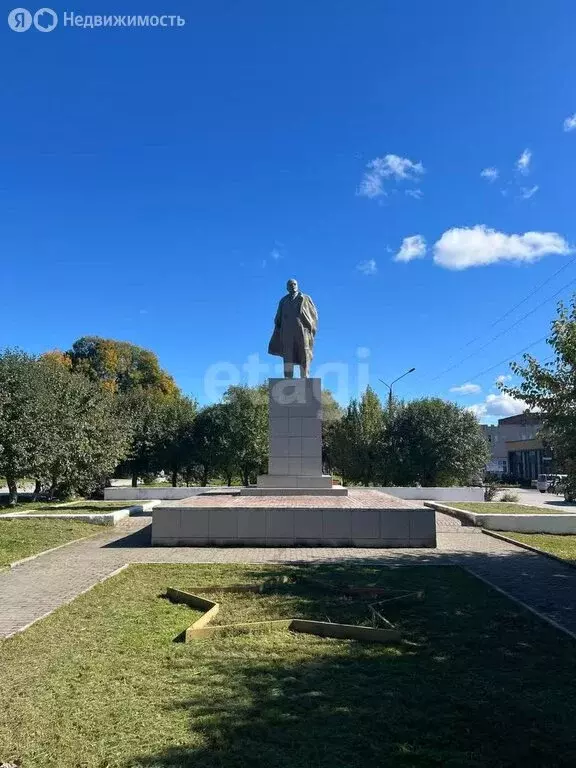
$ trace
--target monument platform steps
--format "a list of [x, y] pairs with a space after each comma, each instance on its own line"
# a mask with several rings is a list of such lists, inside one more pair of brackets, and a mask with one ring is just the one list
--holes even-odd
[[242, 488], [240, 492], [242, 496], [348, 496], [348, 489], [342, 486], [332, 485], [329, 487], [259, 487], [255, 486]]

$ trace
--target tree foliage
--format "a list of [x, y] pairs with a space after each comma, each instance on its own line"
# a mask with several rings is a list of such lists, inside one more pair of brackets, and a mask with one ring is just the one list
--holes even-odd
[[564, 464], [569, 476], [570, 495], [576, 496], [576, 295], [569, 306], [559, 305], [557, 318], [553, 321], [548, 342], [554, 350], [553, 360], [546, 363], [541, 363], [529, 354], [524, 355], [523, 364], [513, 363], [511, 367], [514, 373], [524, 380], [517, 386], [502, 386], [503, 391], [517, 398], [525, 401], [530, 408], [542, 412], [543, 436], [551, 445], [558, 460]]
[[386, 421], [386, 417], [381, 403], [376, 393], [369, 386], [359, 401], [351, 400], [344, 416], [336, 423], [331, 435], [331, 445], [329, 451], [333, 465], [339, 470], [345, 480], [366, 485], [377, 482], [380, 478], [380, 466], [382, 462], [380, 441]]
[[387, 472], [394, 485], [407, 485], [438, 486], [473, 483], [478, 481], [489, 458], [488, 446], [476, 417], [468, 411], [452, 403], [436, 398], [426, 398], [409, 402], [396, 410], [382, 437], [382, 455], [385, 459]]
[[84, 376], [70, 373], [64, 368], [49, 361], [40, 360], [37, 364], [40, 368], [43, 387], [43, 411], [42, 422], [46, 447], [33, 475], [50, 489], [50, 493], [61, 498], [78, 493], [89, 495], [102, 487], [128, 449], [130, 435], [129, 424], [117, 400], [108, 392]]
[[178, 485], [178, 479], [189, 465], [194, 443], [194, 426], [198, 408], [196, 401], [186, 396], [164, 398], [160, 407], [159, 441], [157, 446], [158, 456], [158, 463], [162, 469], [169, 472], [173, 485]]
[[344, 414], [344, 410], [335, 399], [330, 390], [322, 390], [322, 455], [323, 465], [329, 473], [334, 465], [334, 441], [337, 433], [338, 425]]
[[91, 379], [99, 382], [113, 393], [126, 393], [137, 389], [156, 392], [168, 396], [176, 396], [179, 390], [171, 376], [161, 369], [157, 356], [152, 352], [132, 343], [86, 335], [74, 342], [71, 349], [64, 353], [54, 351], [46, 354], [54, 359], [59, 358], [64, 365], [69, 365], [74, 372], [79, 372]]
[[250, 478], [254, 479], [258, 473], [265, 471], [268, 454], [268, 389], [266, 385], [256, 387], [240, 386], [230, 386], [224, 396], [223, 401], [228, 413], [231, 444], [230, 448], [244, 485], [250, 484]]
[[225, 407], [221, 402], [203, 408], [196, 417], [193, 428], [191, 448], [185, 471], [187, 481], [194, 480], [205, 486], [211, 478], [229, 470], [231, 436], [229, 425], [229, 415]]
[[0, 354], [0, 476], [5, 476], [9, 489], [10, 503], [15, 504], [17, 500], [17, 480], [27, 476], [33, 476], [43, 458], [47, 443], [44, 431], [44, 390], [40, 373], [36, 358], [19, 350], [6, 350]]
[[161, 456], [163, 443], [163, 408], [165, 404], [165, 397], [156, 390], [148, 390], [136, 388], [123, 393], [117, 396], [118, 401], [128, 421], [130, 438], [130, 445], [122, 468], [132, 476], [132, 486], [137, 487], [138, 479], [144, 476], [155, 476], [162, 468]]
[[25, 477], [34, 478], [50, 488], [53, 493], [64, 496], [77, 491], [90, 492], [100, 485], [123, 457], [127, 446], [127, 435], [121, 412], [117, 410], [115, 400], [98, 385], [82, 376], [73, 373], [50, 358], [40, 359], [16, 350], [8, 350], [0, 354], [0, 473], [7, 478], [11, 503], [17, 503], [17, 482]]

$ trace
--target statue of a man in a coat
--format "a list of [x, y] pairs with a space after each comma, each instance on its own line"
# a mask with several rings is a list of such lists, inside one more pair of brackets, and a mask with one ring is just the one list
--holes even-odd
[[301, 376], [306, 379], [309, 375], [309, 368], [313, 355], [313, 348], [315, 336], [317, 330], [318, 316], [316, 308], [311, 298], [299, 291], [296, 279], [290, 279], [287, 283], [288, 294], [280, 300], [275, 318], [275, 328], [269, 344], [268, 350], [269, 354], [282, 357], [284, 361], [284, 378], [294, 378], [294, 365], [299, 365]]

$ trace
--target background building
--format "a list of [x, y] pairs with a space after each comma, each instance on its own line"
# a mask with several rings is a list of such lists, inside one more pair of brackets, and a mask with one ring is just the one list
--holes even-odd
[[540, 434], [542, 423], [540, 414], [526, 413], [515, 416], [500, 419], [497, 426], [489, 425], [483, 425], [483, 429], [491, 450], [491, 460], [486, 469], [487, 471], [510, 475], [521, 481], [530, 481], [536, 479], [539, 474], [546, 474], [558, 471], [555, 467], [551, 451], [543, 444]]

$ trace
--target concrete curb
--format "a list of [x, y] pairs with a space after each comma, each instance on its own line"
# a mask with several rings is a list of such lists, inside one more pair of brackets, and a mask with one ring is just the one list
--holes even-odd
[[[486, 529], [482, 529], [482, 532], [487, 535], [507, 542], [527, 550], [544, 556], [555, 561], [572, 568], [576, 568], [576, 562], [569, 561], [546, 551], [504, 535], [502, 533]], [[532, 534], [535, 535], [555, 535], [553, 534]]]
[[[461, 522], [488, 530], [557, 535], [576, 535], [576, 515], [573, 511], [565, 512], [539, 512], [538, 507], [534, 507], [534, 512], [508, 514], [500, 512], [474, 512], [453, 507], [432, 501], [433, 502], [424, 502], [424, 506], [457, 517]], [[511, 507], [516, 503], [510, 503]]]
[[3, 641], [23, 632], [36, 623], [46, 618], [59, 609], [71, 603], [79, 597], [93, 589], [96, 586], [117, 575], [131, 565], [129, 564], [125, 564], [105, 576], [99, 579], [88, 587], [82, 590], [63, 602], [27, 624], [13, 632], [0, 638], [0, 643]]
[[10, 563], [6, 567], [7, 569], [11, 569], [15, 567], [38, 558], [42, 556], [83, 541], [102, 535], [102, 532], [98, 531], [83, 537], [69, 541], [51, 548]]
[[161, 502], [157, 500], [150, 500], [140, 504], [110, 512], [78, 514], [55, 513], [39, 514], [33, 514], [22, 511], [0, 515], [0, 521], [5, 519], [10, 520], [27, 520], [50, 519], [59, 519], [71, 521], [87, 522], [92, 524], [106, 526], [113, 526], [121, 520], [133, 514], [152, 510], [156, 506]]
[[428, 508], [451, 515], [465, 524], [471, 527], [481, 527], [479, 522], [474, 518], [472, 513], [437, 502], [431, 501], [424, 501], [423, 505]]

